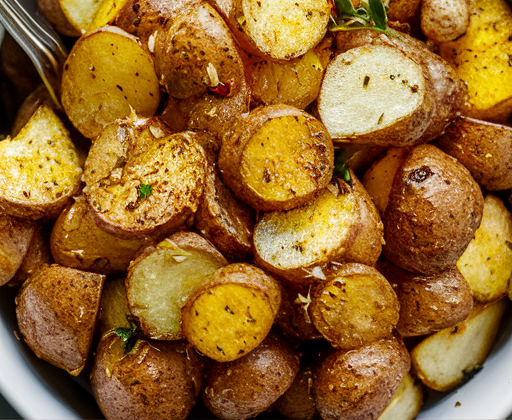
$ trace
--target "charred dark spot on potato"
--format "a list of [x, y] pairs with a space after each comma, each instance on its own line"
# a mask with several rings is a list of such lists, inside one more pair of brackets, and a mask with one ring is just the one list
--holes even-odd
[[413, 171], [409, 174], [408, 178], [410, 181], [419, 183], [423, 182], [433, 175], [434, 173], [430, 168], [430, 167], [425, 165]]
[[225, 353], [223, 349], [219, 346], [217, 344], [217, 350], [223, 354], [224, 356], [225, 354]]
[[363, 88], [367, 88], [369, 84], [370, 80], [370, 78], [367, 74], [364, 78], [363, 84]]
[[235, 313], [229, 308], [230, 307], [226, 305], [225, 310], [228, 314], [234, 315]]

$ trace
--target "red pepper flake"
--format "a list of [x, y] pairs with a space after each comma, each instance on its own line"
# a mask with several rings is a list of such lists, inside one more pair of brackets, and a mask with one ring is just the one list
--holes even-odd
[[213, 87], [209, 87], [209, 91], [213, 93], [215, 93], [223, 97], [226, 97], [230, 95], [232, 86], [232, 82], [224, 83], [220, 82], [217, 86]]

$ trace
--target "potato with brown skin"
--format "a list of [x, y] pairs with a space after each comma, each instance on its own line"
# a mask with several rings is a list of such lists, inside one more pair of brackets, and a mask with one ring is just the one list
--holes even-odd
[[299, 358], [286, 342], [277, 336], [269, 335], [262, 343], [247, 355], [235, 361], [224, 363], [213, 363], [206, 372], [205, 386], [203, 394], [203, 400], [207, 408], [216, 416], [221, 419], [232, 420], [245, 419], [253, 417], [269, 408], [291, 385], [299, 370]]
[[56, 265], [52, 265], [39, 270], [25, 282], [16, 300], [16, 314], [19, 330], [26, 343], [38, 357], [66, 371], [75, 376], [81, 372], [85, 365], [91, 345], [97, 317], [104, 280], [105, 276]]
[[409, 373], [408, 373], [402, 381], [396, 391], [391, 402], [386, 409], [381, 415], [378, 420], [394, 420], [398, 419], [403, 420], [414, 420], [419, 413], [424, 403], [425, 398], [423, 388], [419, 381]]
[[477, 182], [489, 191], [498, 191], [512, 188], [512, 128], [506, 125], [496, 124], [464, 116], [460, 116], [447, 130], [444, 135], [439, 138], [439, 147], [446, 153], [454, 157], [468, 169]]
[[255, 260], [258, 265], [275, 274], [285, 278], [295, 285], [308, 285], [316, 280], [326, 280], [323, 271], [331, 261], [340, 262], [355, 262], [371, 265], [375, 264], [382, 250], [383, 226], [377, 211], [351, 170], [351, 185], [339, 179], [329, 185], [316, 200], [305, 206], [285, 212], [272, 212], [264, 214], [257, 223], [254, 233], [254, 242]]
[[[394, 177], [385, 178], [382, 189], [390, 191], [388, 202], [383, 216], [385, 245], [383, 252], [387, 259], [400, 267], [410, 271], [428, 274], [438, 273], [454, 266], [471, 240], [480, 223], [483, 209], [483, 197], [480, 188], [471, 176], [468, 170], [454, 159], [432, 145], [420, 145], [410, 150], [401, 160]], [[381, 160], [378, 164], [385, 165], [387, 160]]]
[[299, 206], [308, 202], [327, 186], [332, 176], [334, 152], [331, 140], [324, 126], [317, 120], [304, 112], [292, 107], [283, 105], [276, 105], [255, 109], [247, 117], [239, 119], [233, 133], [224, 137], [219, 157], [218, 165], [224, 181], [238, 197], [256, 209], [265, 210], [288, 210]]
[[63, 9], [62, 5], [62, 1], [58, 0], [37, 0], [38, 7], [42, 14], [50, 21], [57, 31], [66, 36], [77, 37], [81, 35], [79, 27], [78, 28], [70, 22], [70, 19]]
[[320, 364], [315, 373], [313, 385], [316, 407], [323, 419], [328, 420], [342, 419], [350, 420], [377, 419], [391, 401], [394, 393], [402, 380], [410, 369], [410, 356], [401, 339], [397, 338], [390, 338], [381, 340], [352, 351], [335, 350]]
[[213, 274], [205, 285], [196, 290], [187, 300], [182, 310], [182, 330], [185, 337], [199, 352], [215, 360], [222, 362], [231, 361], [242, 357], [255, 348], [265, 339], [272, 326], [281, 302], [281, 286], [279, 282], [266, 274], [263, 270], [245, 263], [237, 263], [220, 268]]
[[98, 404], [107, 419], [126, 419], [145, 418], [159, 420], [182, 420], [186, 419], [201, 388], [201, 363], [195, 353], [184, 342], [169, 343], [139, 339], [131, 346], [131, 341], [125, 342], [114, 330], [103, 336], [98, 345], [91, 375], [91, 385]]
[[355, 349], [390, 336], [399, 319], [399, 310], [400, 306], [396, 295], [388, 281], [375, 268], [359, 264], [335, 264], [328, 272], [325, 279], [314, 289], [308, 310], [312, 321], [315, 327], [334, 348]]
[[388, 20], [391, 21], [406, 22], [411, 20], [416, 14], [419, 9], [422, 0], [389, 0], [388, 7], [386, 11], [387, 13]]
[[149, 338], [161, 340], [174, 340], [183, 338], [181, 312], [187, 300], [196, 290], [208, 284], [210, 276], [219, 268], [227, 265], [227, 261], [211, 243], [196, 233], [183, 231], [174, 234], [157, 244], [145, 248], [135, 260], [131, 263], [126, 280], [127, 295], [131, 314], [140, 326], [142, 332]]
[[158, 118], [148, 119], [140, 119], [133, 116], [110, 125], [94, 143], [90, 150], [85, 166], [84, 177], [86, 186], [84, 192], [94, 214], [95, 223], [102, 229], [114, 235], [127, 239], [143, 239], [147, 236], [162, 236], [181, 227], [196, 210], [202, 194], [206, 167], [206, 159], [202, 147], [197, 143], [195, 133], [189, 132], [167, 135], [164, 124]]
[[119, 279], [111, 280], [105, 283], [103, 289], [100, 304], [97, 327], [97, 333], [99, 337], [103, 337], [108, 332], [117, 328], [125, 328], [129, 329], [133, 328], [132, 318], [130, 312], [128, 303], [124, 277]]
[[401, 269], [386, 261], [380, 261], [377, 267], [392, 285], [397, 295], [400, 306], [400, 316], [396, 329], [402, 337], [407, 337], [425, 335], [453, 326], [461, 322], [469, 316], [473, 308], [473, 299], [470, 287], [457, 268], [449, 269], [439, 274], [429, 275], [414, 274]]
[[127, 271], [129, 265], [139, 250], [152, 239], [129, 240], [116, 237], [100, 229], [94, 222], [94, 214], [83, 195], [74, 198], [74, 202], [63, 211], [55, 223], [51, 233], [50, 244], [53, 257], [58, 264], [87, 271], [109, 274]]
[[424, 34], [430, 39], [438, 43], [453, 41], [465, 33], [469, 25], [469, 8], [466, 0], [423, 0], [421, 4], [421, 28]]

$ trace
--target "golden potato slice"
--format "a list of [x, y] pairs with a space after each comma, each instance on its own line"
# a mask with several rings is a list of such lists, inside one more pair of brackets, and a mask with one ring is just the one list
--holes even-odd
[[0, 142], [0, 211], [19, 217], [31, 219], [49, 219], [57, 217], [70, 199], [79, 189], [82, 172], [77, 151], [70, 139], [69, 134], [60, 120], [48, 106], [41, 105], [14, 139], [8, 138]]
[[503, 299], [497, 302], [484, 305], [477, 305], [469, 318], [456, 326], [445, 329], [425, 339], [412, 350], [411, 354], [413, 367], [421, 381], [430, 388], [442, 392], [449, 391], [459, 384], [469, 375], [480, 368], [484, 362], [492, 347], [503, 314], [507, 304], [507, 300]]
[[318, 100], [318, 111], [321, 119], [334, 141], [368, 143], [386, 146], [407, 146], [415, 144], [427, 130], [435, 106], [430, 89], [431, 82], [428, 74], [423, 67], [396, 48], [383, 45], [369, 45], [352, 49], [339, 55], [328, 65]]
[[319, 121], [302, 111], [285, 105], [276, 105], [257, 109], [246, 117], [238, 121], [238, 125], [232, 133], [224, 137], [218, 164], [224, 181], [238, 197], [256, 209], [267, 210], [288, 210], [306, 203], [316, 196], [320, 190], [326, 187], [332, 176], [334, 152], [331, 140], [325, 128]]
[[253, 417], [269, 408], [292, 384], [299, 370], [299, 358], [286, 342], [277, 336], [270, 335], [257, 347], [246, 356], [237, 360], [225, 363], [214, 362], [206, 373], [205, 386], [203, 396], [203, 400], [207, 408], [217, 417], [221, 419], [233, 420], [246, 419]]
[[474, 0], [469, 3], [470, 15], [470, 21], [469, 26], [465, 34], [452, 42], [443, 43], [440, 47], [440, 55], [452, 65], [458, 75], [468, 83], [469, 105], [468, 116], [489, 121], [505, 123], [512, 111], [512, 70], [510, 57], [512, 53], [512, 44], [509, 39], [512, 22], [512, 10], [509, 3], [505, 0]]
[[105, 276], [81, 271], [57, 265], [51, 265], [40, 270], [24, 283], [23, 287], [16, 299], [16, 313], [19, 330], [28, 346], [33, 350], [36, 356], [76, 376], [81, 372], [85, 365], [93, 337], [100, 301]]
[[390, 336], [399, 319], [399, 310], [400, 306], [396, 295], [388, 281], [375, 268], [359, 264], [344, 264], [342, 265], [334, 265], [327, 275], [325, 280], [315, 289], [309, 307], [309, 313], [315, 327], [333, 347], [347, 349], [357, 348]]
[[154, 115], [160, 102], [160, 89], [151, 56], [143, 49], [135, 37], [116, 27], [106, 26], [81, 37], [75, 44], [65, 64], [62, 79], [62, 104], [71, 122], [86, 138], [93, 139], [100, 134], [104, 127], [121, 118], [127, 117], [134, 111], [145, 117]]
[[445, 134], [439, 139], [439, 147], [448, 154], [456, 158], [469, 170], [476, 181], [488, 190], [495, 191], [504, 190], [512, 188], [512, 128], [506, 125], [496, 124], [461, 116], [447, 129]]
[[53, 257], [58, 264], [87, 271], [109, 274], [127, 271], [129, 265], [135, 255], [150, 239], [133, 240], [121, 239], [106, 232], [97, 227], [94, 221], [94, 215], [84, 196], [74, 197], [74, 202], [67, 207], [61, 214], [53, 226], [50, 242], [51, 250]]
[[158, 118], [138, 119], [134, 117], [119, 121], [106, 128], [91, 148], [85, 166], [84, 177], [86, 185], [84, 193], [94, 213], [95, 221], [100, 228], [114, 235], [128, 239], [143, 239], [147, 236], [164, 235], [181, 226], [197, 209], [202, 194], [206, 167], [206, 159], [202, 147], [197, 144], [195, 133], [189, 132], [167, 135], [162, 123]]
[[313, 383], [314, 392], [317, 409], [324, 420], [344, 419], [351, 420], [377, 418], [391, 402], [393, 394], [410, 369], [410, 356], [401, 339], [393, 338], [380, 340], [355, 350], [346, 351], [342, 350], [335, 350], [326, 358], [316, 370]]
[[146, 248], [140, 256], [131, 264], [126, 281], [129, 305], [131, 313], [138, 322], [143, 333], [150, 338], [162, 340], [174, 340], [183, 338], [181, 312], [188, 298], [198, 289], [205, 285], [216, 270], [228, 263], [223, 256], [206, 240], [195, 233], [189, 232], [180, 232], [173, 235], [156, 245]]
[[505, 297], [512, 273], [512, 216], [500, 199], [488, 193], [485, 199], [484, 204], [482, 221], [480, 226], [475, 233], [475, 237], [471, 241], [457, 263], [457, 267], [470, 286], [474, 297], [479, 301], [484, 302], [492, 301]]
[[384, 412], [379, 416], [378, 420], [413, 420], [419, 413], [424, 402], [424, 395], [423, 390], [420, 384], [417, 382], [409, 372], [404, 378], [395, 392], [390, 403]]
[[386, 261], [380, 261], [377, 267], [392, 285], [397, 295], [400, 306], [400, 316], [396, 329], [402, 337], [406, 337], [426, 335], [458, 324], [468, 317], [473, 309], [473, 297], [469, 285], [456, 267], [437, 274], [429, 275], [414, 274], [401, 269]]
[[28, 251], [36, 231], [36, 227], [33, 222], [22, 220], [6, 215], [0, 215], [0, 286], [7, 284], [15, 275], [20, 267]]
[[255, 348], [264, 340], [271, 328], [278, 311], [281, 300], [281, 286], [276, 280], [268, 276], [261, 270], [248, 264], [238, 263], [219, 268], [210, 278], [209, 282], [194, 292], [188, 299], [182, 311], [182, 327], [184, 336], [201, 353], [215, 360], [222, 362], [230, 361], [240, 358]]
[[132, 329], [131, 320], [131, 316], [128, 305], [127, 295], [124, 278], [119, 278], [119, 279], [107, 281], [104, 285], [101, 298], [99, 311], [97, 328], [98, 334], [101, 337], [108, 332], [114, 329], [121, 328]]
[[202, 381], [201, 364], [196, 354], [183, 343], [173, 343], [143, 340], [137, 340], [132, 347], [113, 331], [102, 337], [98, 345], [91, 374], [91, 384], [97, 403], [107, 419], [128, 419], [185, 420], [195, 403], [195, 398], [199, 393]]

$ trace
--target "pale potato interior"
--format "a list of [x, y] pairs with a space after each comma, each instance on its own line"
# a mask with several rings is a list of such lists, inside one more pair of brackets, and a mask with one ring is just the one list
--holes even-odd
[[318, 43], [325, 34], [329, 20], [330, 6], [327, 0], [242, 0], [243, 18], [238, 18], [242, 28], [260, 50], [277, 59], [287, 59], [304, 54]]
[[484, 202], [483, 216], [480, 227], [476, 231], [475, 236], [457, 263], [457, 267], [470, 286], [473, 294], [476, 299], [483, 302], [495, 300], [505, 295], [512, 273], [512, 217], [501, 200], [493, 195], [487, 195]]
[[340, 138], [365, 134], [387, 127], [412, 114], [423, 105], [426, 83], [422, 67], [397, 50], [386, 46], [375, 45], [366, 47], [355, 48], [339, 55], [328, 65], [319, 96], [319, 114], [332, 138]]
[[264, 214], [254, 231], [254, 247], [260, 258], [278, 269], [292, 269], [308, 266], [313, 263], [327, 261], [334, 254], [343, 251], [343, 245], [349, 236], [350, 228], [356, 220], [356, 206], [354, 194], [335, 194], [329, 189], [325, 189], [317, 199], [308, 205], [285, 212], [271, 212]]
[[423, 392], [420, 384], [416, 384], [414, 379], [409, 372], [404, 378], [395, 392], [392, 400], [384, 412], [380, 416], [377, 420], [411, 420], [415, 418], [421, 409], [424, 401]]
[[84, 30], [88, 28], [96, 12], [102, 1], [103, 0], [60, 0], [61, 6], [64, 12], [73, 26], [80, 30]]
[[181, 323], [181, 310], [189, 296], [206, 282], [211, 274], [223, 265], [221, 261], [204, 252], [192, 249], [166, 248], [159, 248], [137, 264], [128, 280], [128, 288], [129, 304], [132, 314], [138, 318], [143, 327], [144, 332], [152, 338], [173, 340], [182, 338]]
[[463, 381], [466, 375], [470, 374], [484, 362], [493, 344], [503, 314], [507, 303], [505, 299], [501, 300], [482, 309], [477, 307], [469, 318], [456, 326], [445, 329], [429, 337], [420, 343], [411, 353], [413, 364], [419, 378], [429, 387], [438, 391], [448, 391]]
[[24, 127], [14, 139], [7, 139], [0, 142], [0, 196], [10, 200], [28, 203], [51, 203], [73, 193], [77, 188], [82, 172], [78, 153], [61, 121], [47, 105], [41, 105]]

